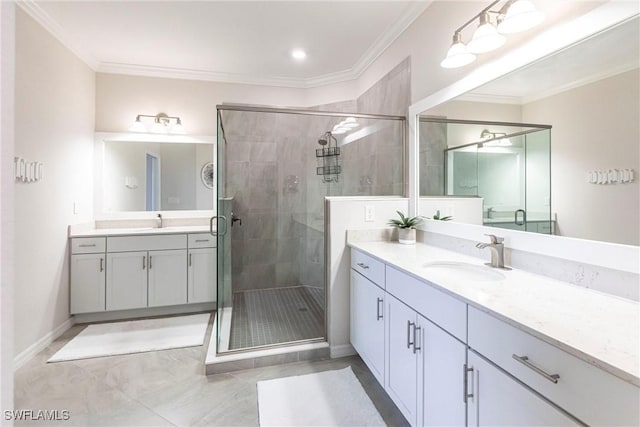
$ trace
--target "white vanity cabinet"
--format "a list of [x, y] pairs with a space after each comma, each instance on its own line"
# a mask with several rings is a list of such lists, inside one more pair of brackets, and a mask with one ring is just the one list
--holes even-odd
[[418, 401], [418, 365], [420, 344], [416, 342], [416, 336], [418, 317], [414, 310], [392, 296], [387, 295], [387, 313], [388, 335], [385, 389], [398, 408], [413, 427], [417, 425]]
[[467, 390], [468, 414], [468, 426], [525, 426], [529, 427], [540, 426], [561, 426], [580, 425], [531, 391], [470, 350], [468, 357], [468, 386]]
[[157, 235], [107, 237], [108, 264], [107, 279], [107, 310], [119, 310], [185, 304], [187, 299], [187, 236], [183, 234]]
[[147, 293], [148, 289], [147, 285], [148, 277], [147, 270], [148, 260], [146, 251], [132, 252], [108, 253], [107, 258], [106, 307], [108, 311], [140, 308], [147, 307], [148, 298]]
[[[553, 426], [576, 425], [640, 425], [640, 388], [572, 353], [572, 347], [554, 338], [551, 343], [524, 326], [485, 308], [481, 301], [471, 304], [444, 288], [352, 248], [351, 279], [351, 342], [376, 378], [384, 376], [384, 389], [412, 426]], [[385, 321], [383, 329], [376, 318], [381, 315]], [[558, 325], [559, 331], [564, 333], [563, 325]], [[384, 368], [380, 370], [380, 361], [384, 361]], [[380, 348], [384, 348], [384, 356], [380, 355]], [[382, 299], [383, 309], [377, 307]]]
[[367, 365], [380, 384], [384, 386], [385, 336], [385, 291], [357, 272], [352, 270], [350, 296], [351, 305], [350, 316], [350, 332], [351, 342], [353, 346]]
[[70, 268], [70, 310], [71, 314], [98, 312], [105, 311], [106, 256], [106, 238], [80, 238], [72, 239], [71, 245]]
[[[602, 370], [495, 317], [474, 307], [469, 306], [469, 347], [514, 377], [581, 422], [591, 425], [640, 425], [640, 388], [622, 380]], [[535, 411], [523, 413], [531, 417], [530, 424], [534, 424], [537, 420]], [[480, 407], [486, 401], [481, 396]]]
[[[466, 406], [463, 399], [463, 369], [466, 362], [466, 345], [448, 330], [466, 339], [466, 305], [420, 281], [356, 250], [352, 250], [351, 293], [351, 343], [377, 378], [383, 376], [385, 390], [411, 425], [464, 425]], [[368, 278], [382, 282], [383, 286], [379, 286]], [[383, 362], [384, 370], [379, 366]]]
[[216, 302], [216, 283], [217, 277], [216, 258], [216, 238], [208, 233], [200, 233], [188, 235], [188, 270], [187, 303]]
[[187, 254], [185, 250], [166, 250], [164, 251], [150, 251], [148, 254], [149, 259], [148, 266], [148, 307], [154, 307], [183, 304], [187, 304]]
[[[387, 265], [388, 355], [386, 390], [411, 425], [464, 425], [466, 406], [463, 399], [464, 387], [463, 371], [466, 360], [467, 349], [465, 343], [454, 337], [447, 328], [451, 328], [462, 337], [466, 337], [466, 305], [414, 278]], [[437, 324], [428, 319], [438, 319], [443, 323]], [[421, 307], [420, 311], [416, 311], [413, 307]], [[402, 300], [395, 297], [403, 294]], [[426, 298], [425, 291], [429, 294]]]
[[216, 282], [215, 237], [207, 233], [165, 233], [154, 234], [111, 235], [95, 237], [71, 237], [70, 314], [86, 314], [110, 311], [115, 311], [209, 303], [216, 302]]

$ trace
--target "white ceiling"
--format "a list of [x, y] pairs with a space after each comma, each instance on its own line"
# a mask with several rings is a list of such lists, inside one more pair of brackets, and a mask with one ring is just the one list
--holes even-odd
[[523, 104], [608, 77], [640, 67], [640, 18], [635, 18], [544, 59], [487, 84], [460, 97], [461, 100]]
[[[103, 1], [95, 2], [73, 1], [37, 1], [29, 0], [18, 4], [93, 68], [98, 71], [237, 82], [270, 84], [298, 87], [308, 87], [355, 78], [429, 5], [430, 1], [144, 1]], [[296, 47], [307, 51], [307, 60], [295, 61], [289, 53]]]

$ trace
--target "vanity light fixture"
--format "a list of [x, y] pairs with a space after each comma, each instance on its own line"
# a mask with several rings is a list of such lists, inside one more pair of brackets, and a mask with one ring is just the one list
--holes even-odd
[[[449, 49], [445, 58], [441, 63], [442, 68], [458, 68], [473, 62], [476, 58], [475, 54], [485, 53], [500, 48], [506, 41], [506, 37], [502, 34], [511, 34], [529, 29], [540, 23], [544, 18], [543, 14], [537, 11], [531, 0], [495, 0], [454, 32], [453, 43]], [[478, 26], [468, 44], [463, 44], [462, 31], [474, 21], [478, 20]], [[497, 10], [490, 10], [503, 1], [503, 6]], [[492, 15], [496, 16], [497, 27], [493, 22]]]
[[[143, 132], [166, 134], [184, 134], [186, 133], [182, 125], [180, 117], [174, 116], [169, 116], [164, 113], [159, 113], [155, 115], [149, 115], [141, 114], [137, 115], [134, 122], [129, 129], [132, 132], [145, 133]], [[149, 129], [142, 121], [143, 118], [148, 118], [153, 119], [153, 125]]]

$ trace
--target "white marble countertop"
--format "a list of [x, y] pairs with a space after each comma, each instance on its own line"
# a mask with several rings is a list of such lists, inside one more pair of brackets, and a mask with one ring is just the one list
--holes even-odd
[[640, 305], [636, 302], [553, 279], [519, 270], [499, 270], [506, 278], [497, 282], [467, 281], [463, 283], [433, 269], [427, 269], [422, 266], [427, 262], [440, 261], [466, 262], [482, 266], [483, 260], [424, 244], [404, 245], [393, 242], [349, 242], [350, 246], [360, 250], [417, 278], [427, 280], [443, 291], [457, 298], [557, 347], [630, 383], [640, 387], [640, 351], [639, 340], [640, 318]]
[[189, 226], [171, 226], [160, 228], [149, 227], [117, 228], [95, 228], [73, 229], [69, 231], [69, 238], [80, 237], [90, 237], [113, 236], [138, 235], [174, 234], [199, 233], [209, 232], [209, 225], [191, 225]]

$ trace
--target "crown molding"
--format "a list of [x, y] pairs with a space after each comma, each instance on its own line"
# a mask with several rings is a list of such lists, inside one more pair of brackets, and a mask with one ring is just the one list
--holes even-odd
[[120, 74], [129, 75], [151, 77], [206, 81], [211, 81], [227, 83], [246, 84], [299, 88], [306, 88], [306, 79], [291, 78], [267, 76], [258, 76], [245, 74], [218, 72], [203, 70], [199, 70], [141, 65], [116, 63], [100, 63], [96, 71], [102, 73]]
[[99, 65], [99, 61], [83, 49], [79, 47], [75, 40], [67, 34], [62, 26], [61, 26], [33, 0], [19, 0], [15, 3], [26, 13], [49, 32], [55, 38], [94, 71], [96, 71]]
[[416, 19], [433, 3], [433, 0], [422, 0], [412, 2], [408, 5], [401, 17], [397, 20], [383, 33], [382, 33], [351, 69], [354, 76], [353, 78], [358, 78]]
[[306, 89], [355, 80], [405, 31], [408, 26], [430, 6], [433, 0], [422, 0], [410, 2], [401, 15], [385, 32], [380, 35], [351, 68], [344, 70], [308, 78], [299, 78], [232, 73], [204, 70], [199, 70], [131, 64], [106, 62], [100, 62], [89, 53], [80, 48], [79, 43], [67, 34], [64, 29], [39, 6], [35, 0], [20, 0], [16, 3], [28, 14], [48, 31], [67, 48], [96, 72], [151, 77], [222, 82], [228, 83], [260, 85]]

